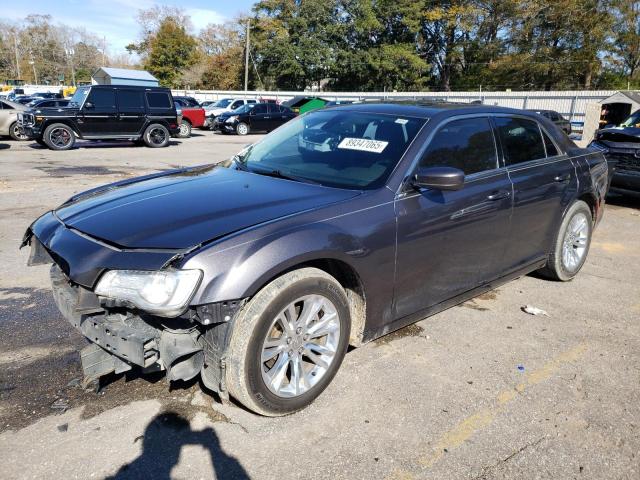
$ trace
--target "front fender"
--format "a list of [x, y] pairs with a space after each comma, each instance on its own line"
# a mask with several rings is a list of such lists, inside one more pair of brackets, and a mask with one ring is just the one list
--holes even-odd
[[324, 259], [341, 260], [357, 270], [352, 257], [364, 251], [361, 240], [354, 236], [325, 224], [319, 223], [289, 232], [277, 237], [267, 236], [232, 247], [200, 252], [188, 260], [184, 265], [184, 269], [199, 268], [205, 272], [205, 277], [199, 290], [192, 301], [194, 305], [251, 297], [263, 286], [272, 279], [295, 266], [315, 260]]

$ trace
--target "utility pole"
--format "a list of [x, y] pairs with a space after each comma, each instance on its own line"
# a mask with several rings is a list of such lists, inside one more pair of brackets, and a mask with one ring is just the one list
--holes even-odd
[[248, 17], [246, 27], [246, 35], [245, 58], [245, 63], [244, 82], [245, 98], [248, 91], [248, 79], [249, 59], [249, 55], [250, 41], [249, 37], [250, 33], [250, 20]]
[[106, 58], [105, 54], [106, 48], [106, 36], [103, 36], [102, 49], [102, 66], [104, 67], [108, 66], [106, 64]]
[[14, 30], [14, 36], [13, 34], [14, 40], [14, 47], [15, 55], [16, 67], [17, 79], [21, 79], [20, 65], [19, 60], [19, 56], [17, 38], [17, 34]]

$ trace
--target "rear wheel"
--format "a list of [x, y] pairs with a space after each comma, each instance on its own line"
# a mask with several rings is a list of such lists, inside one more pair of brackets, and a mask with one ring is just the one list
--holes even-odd
[[160, 124], [152, 124], [147, 127], [144, 133], [143, 138], [144, 143], [149, 147], [154, 148], [159, 148], [168, 146], [170, 138], [170, 134], [167, 128]]
[[315, 268], [303, 268], [283, 275], [266, 286], [240, 311], [235, 319], [228, 352], [227, 384], [230, 394], [248, 408], [262, 415], [275, 416], [290, 414], [307, 406], [324, 390], [334, 377], [344, 357], [348, 345], [350, 322], [347, 298], [343, 288], [334, 278], [323, 271]]
[[190, 122], [184, 119], [183, 119], [180, 125], [179, 130], [178, 137], [181, 138], [187, 138], [191, 136], [192, 126]]
[[75, 132], [67, 125], [58, 123], [50, 125], [45, 129], [42, 139], [48, 148], [59, 151], [71, 149], [74, 145], [76, 140]]
[[559, 229], [553, 248], [546, 266], [539, 271], [544, 276], [555, 280], [568, 281], [574, 278], [583, 266], [589, 250], [591, 239], [593, 222], [590, 207], [583, 201], [578, 200], [572, 205], [567, 212]]

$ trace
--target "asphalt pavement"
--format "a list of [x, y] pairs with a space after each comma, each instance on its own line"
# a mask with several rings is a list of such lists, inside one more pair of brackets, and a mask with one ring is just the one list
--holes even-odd
[[[133, 146], [127, 143], [82, 142], [71, 152], [53, 152], [28, 142], [0, 141], [0, 459], [0, 479], [172, 478], [177, 479], [282, 479], [313, 478], [409, 480], [414, 479], [640, 479], [640, 195], [611, 195], [603, 221], [595, 233], [587, 262], [575, 281], [560, 284], [529, 275], [348, 353], [336, 379], [310, 408], [285, 418], [262, 418], [234, 405], [221, 405], [195, 381], [170, 386], [161, 375], [110, 376], [99, 390], [81, 388], [77, 350], [86, 343], [57, 312], [50, 291], [47, 266], [26, 268], [27, 251], [17, 249], [26, 227], [42, 213], [57, 206], [73, 194], [101, 184], [164, 169], [222, 161], [261, 136], [235, 137], [196, 131], [195, 136], [159, 150]], [[523, 313], [525, 304], [545, 310], [549, 316]]]

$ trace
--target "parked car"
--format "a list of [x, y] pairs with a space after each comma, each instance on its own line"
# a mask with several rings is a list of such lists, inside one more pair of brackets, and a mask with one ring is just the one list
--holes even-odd
[[208, 105], [205, 109], [206, 121], [205, 127], [212, 127], [217, 116], [227, 112], [235, 111], [237, 109], [247, 104], [253, 104], [257, 103], [255, 99], [246, 99], [224, 98], [212, 105]]
[[196, 103], [195, 99], [188, 100], [192, 97], [174, 97], [175, 104], [179, 106], [182, 112], [182, 119], [180, 125], [180, 130], [178, 137], [183, 138], [187, 138], [191, 136], [192, 128], [202, 128], [205, 123], [205, 110]]
[[640, 109], [632, 114], [620, 125], [602, 129], [596, 132], [594, 140], [588, 145], [604, 153], [613, 171], [611, 186], [624, 189], [640, 191]]
[[579, 148], [546, 118], [524, 111], [489, 106], [381, 104], [361, 104], [318, 110], [293, 120], [223, 164], [167, 171], [99, 187], [77, 195], [35, 221], [26, 232], [22, 246], [31, 244], [30, 264], [52, 263], [51, 276], [55, 302], [65, 317], [93, 343], [82, 351], [87, 379], [136, 367], [165, 369], [169, 380], [187, 380], [200, 375], [205, 386], [226, 398], [231, 395], [248, 408], [263, 415], [284, 415], [305, 407], [320, 394], [336, 374], [349, 344], [358, 346], [533, 271], [562, 282], [574, 279], [586, 260], [593, 230], [602, 218], [607, 181], [606, 161], [600, 152]]
[[63, 108], [69, 105], [70, 100], [62, 99], [38, 99], [30, 102], [25, 106], [30, 109], [37, 110], [43, 108]]
[[127, 140], [145, 144], [150, 147], [164, 147], [169, 144], [170, 136], [178, 134], [180, 121], [169, 89], [157, 87], [95, 85], [78, 88], [65, 109], [53, 107], [28, 110], [18, 114], [18, 120], [20, 131], [40, 144], [54, 150], [68, 150], [74, 146], [76, 139]]
[[46, 99], [61, 99], [63, 98], [62, 94], [53, 92], [37, 92], [33, 94], [31, 94], [31, 97], [35, 98]]
[[24, 134], [20, 132], [18, 122], [18, 113], [25, 109], [24, 105], [6, 100], [0, 100], [0, 136], [9, 136], [14, 140], [26, 140], [27, 138]]
[[40, 99], [40, 97], [36, 97], [29, 95], [24, 95], [22, 96], [16, 96], [13, 101], [22, 105], [25, 105], [35, 100], [36, 100]]
[[296, 117], [296, 115], [290, 108], [280, 105], [274, 104], [261, 103], [257, 104], [248, 104], [230, 112], [226, 112], [216, 117], [213, 127], [214, 131], [218, 130], [224, 133], [236, 133], [239, 135], [246, 135], [251, 131], [266, 131], [268, 132], [277, 128], [283, 124]]
[[559, 113], [555, 111], [551, 110], [531, 110], [549, 119], [568, 135], [572, 134], [572, 129], [570, 121], [566, 119]]

